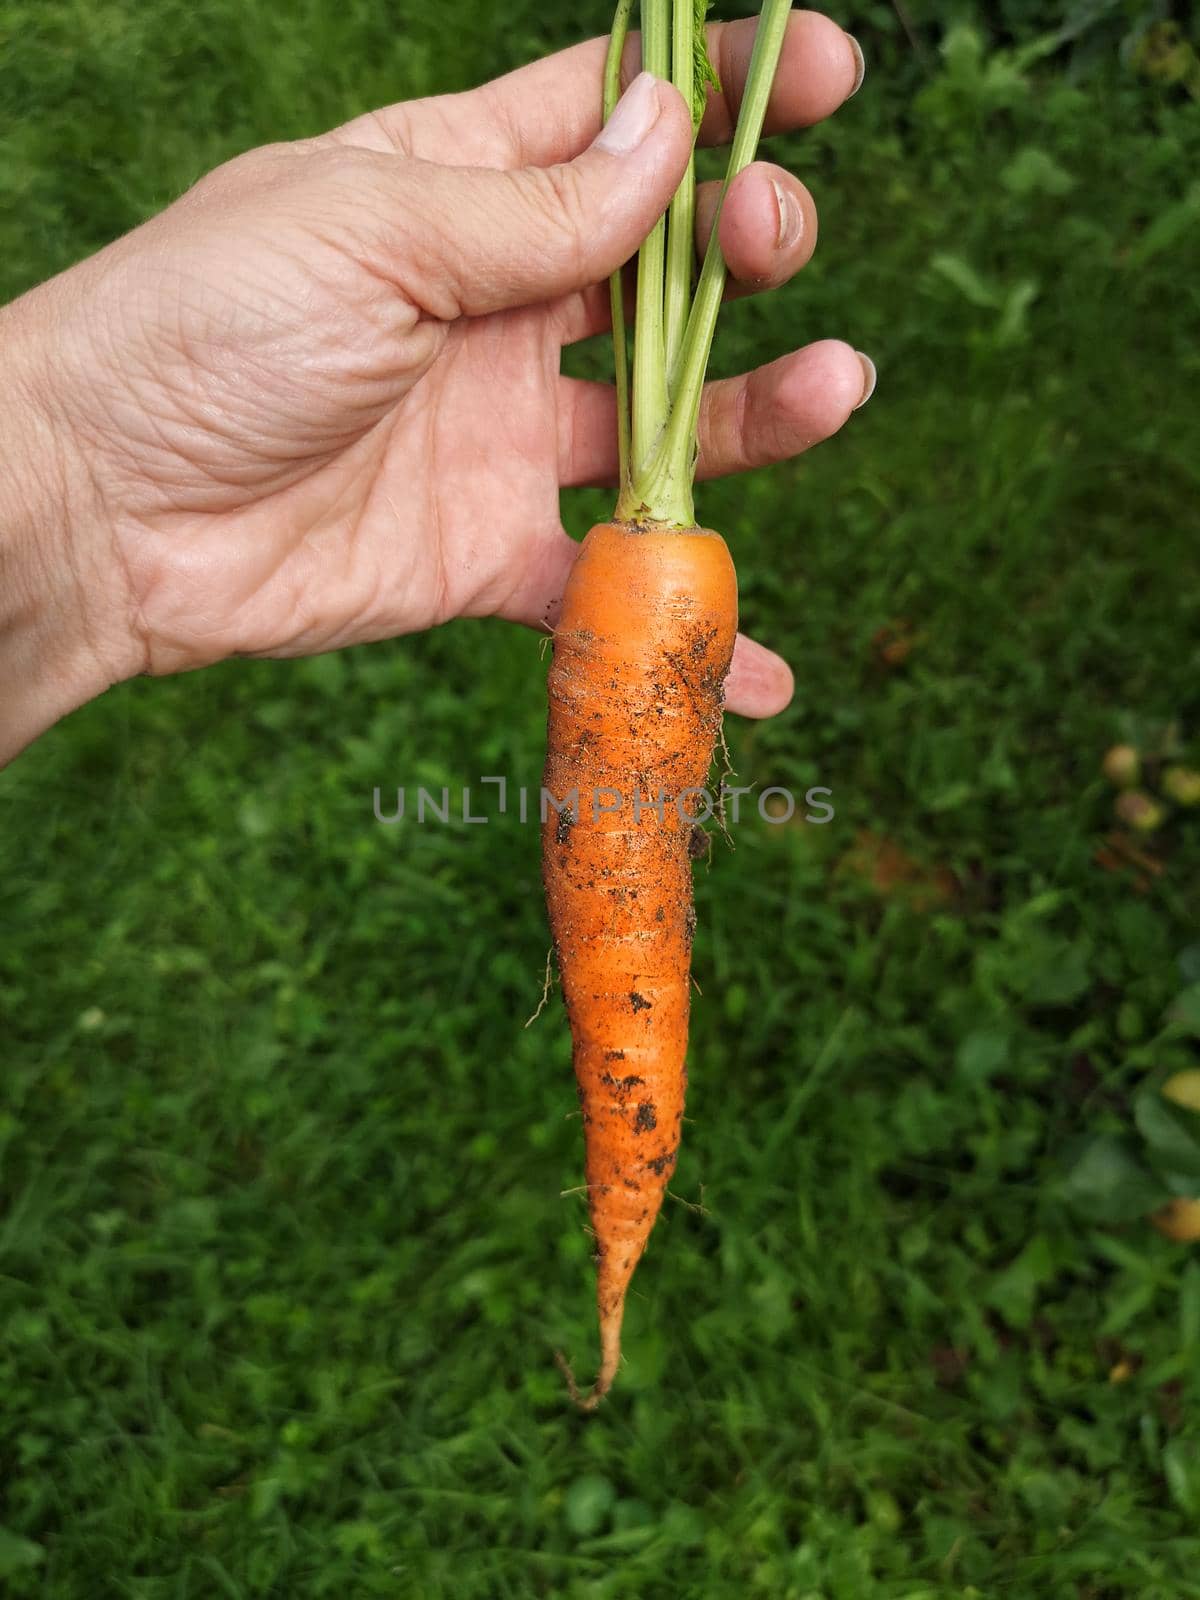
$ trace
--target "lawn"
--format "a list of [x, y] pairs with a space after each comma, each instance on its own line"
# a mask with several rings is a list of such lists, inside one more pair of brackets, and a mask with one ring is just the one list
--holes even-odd
[[[1200, 763], [1200, 104], [1187, 87], [1187, 44], [1129, 45], [1132, 7], [1102, 7], [1055, 49], [1050, 6], [1010, 0], [1003, 33], [933, 1], [842, 7], [871, 63], [864, 89], [831, 124], [780, 144], [822, 208], [818, 256], [787, 291], [729, 309], [714, 360], [726, 372], [820, 336], [848, 337], [879, 363], [878, 393], [836, 439], [794, 464], [700, 491], [701, 516], [726, 533], [740, 567], [745, 625], [794, 663], [796, 703], [773, 723], [729, 725], [741, 783], [831, 788], [836, 817], [824, 826], [746, 820], [699, 870], [690, 1118], [670, 1199], [634, 1285], [619, 1387], [594, 1419], [569, 1410], [551, 1353], [596, 1358], [581, 1145], [565, 1020], [557, 993], [532, 1027], [547, 956], [535, 830], [509, 815], [481, 827], [377, 823], [371, 791], [540, 778], [547, 666], [535, 636], [483, 622], [303, 663], [256, 663], [123, 686], [54, 729], [0, 777], [0, 1584], [17, 1600], [183, 1600], [387, 1596], [434, 1600], [1100, 1600], [1200, 1598], [1200, 1246], [1169, 1241], [1147, 1219], [1169, 1196], [1200, 1193], [1200, 1119], [1161, 1095], [1168, 1075], [1200, 1066], [1200, 809], [1178, 807], [1148, 836], [1119, 825], [1100, 760], [1118, 740], [1138, 744], [1151, 788], [1169, 765]], [[388, 99], [465, 86], [606, 25], [605, 7], [513, 0], [492, 38], [469, 1], [0, 0], [0, 299], [65, 266], [164, 204], [214, 162], [253, 143], [311, 132]], [[570, 496], [566, 523], [581, 534], [605, 498]], [[573, 355], [578, 371], [604, 370], [600, 346]]]

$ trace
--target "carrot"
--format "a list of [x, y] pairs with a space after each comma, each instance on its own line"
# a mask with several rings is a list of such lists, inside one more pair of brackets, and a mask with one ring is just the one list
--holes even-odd
[[586, 1177], [598, 1262], [598, 1298], [603, 1344], [597, 1400], [615, 1377], [625, 1292], [648, 1238], [676, 1161], [683, 1110], [690, 993], [689, 966], [694, 921], [688, 792], [705, 784], [721, 719], [722, 689], [736, 635], [736, 578], [725, 542], [712, 531], [651, 528], [603, 523], [589, 533], [567, 586], [549, 681], [550, 717], [544, 787], [558, 799], [576, 798], [575, 818], [548, 809], [543, 842], [543, 869], [551, 924], [571, 1027], [587, 1151]]
[[[720, 731], [724, 685], [737, 630], [737, 589], [733, 563], [722, 537], [696, 525], [692, 492], [700, 395], [726, 274], [715, 227], [689, 312], [695, 177], [690, 173], [640, 251], [631, 392], [620, 279], [611, 283], [621, 487], [614, 520], [591, 529], [568, 581], [554, 638], [544, 790], [552, 798], [543, 823], [543, 873], [550, 922], [571, 1029], [585, 1137], [587, 1193], [597, 1255], [601, 1361], [594, 1387], [584, 1396], [563, 1361], [571, 1396], [585, 1411], [596, 1407], [617, 1376], [625, 1296], [675, 1168], [684, 1106], [693, 929], [692, 852], [696, 811]], [[697, 126], [713, 72], [703, 48], [704, 0], [642, 0], [643, 60], [646, 68], [672, 80], [690, 100]], [[725, 185], [754, 154], [787, 21], [788, 0], [765, 0]], [[631, 0], [620, 0], [605, 73], [604, 115], [615, 105]]]

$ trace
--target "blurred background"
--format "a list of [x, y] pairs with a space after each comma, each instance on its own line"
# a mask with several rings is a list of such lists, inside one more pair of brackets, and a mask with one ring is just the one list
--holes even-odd
[[[879, 390], [839, 437], [794, 464], [700, 491], [701, 517], [725, 532], [740, 567], [745, 626], [794, 663], [796, 703], [774, 722], [728, 729], [741, 783], [833, 790], [831, 825], [746, 823], [699, 868], [690, 1111], [679, 1168], [629, 1305], [624, 1373], [597, 1419], [569, 1411], [551, 1351], [594, 1364], [593, 1294], [568, 1035], [557, 993], [534, 1025], [547, 949], [534, 828], [379, 825], [371, 790], [540, 778], [546, 662], [537, 637], [485, 622], [303, 663], [238, 664], [179, 680], [128, 683], [50, 733], [0, 777], [0, 1582], [15, 1597], [405, 1596], [897, 1600], [1180, 1600], [1200, 1593], [1200, 558], [1200, 35], [1189, 7], [1137, 0], [847, 1], [836, 15], [865, 47], [866, 85], [831, 123], [773, 145], [814, 190], [823, 230], [815, 261], [788, 290], [728, 309], [714, 363], [728, 373], [820, 336], [846, 337], [878, 361]], [[139, 222], [222, 159], [256, 143], [313, 133], [377, 103], [471, 85], [608, 26], [607, 6], [539, 0], [482, 8], [465, 0], [0, 0], [0, 298], [9, 298]], [[564, 513], [580, 535], [607, 501], [581, 492]], [[602, 345], [572, 353], [573, 371], [604, 373]]]

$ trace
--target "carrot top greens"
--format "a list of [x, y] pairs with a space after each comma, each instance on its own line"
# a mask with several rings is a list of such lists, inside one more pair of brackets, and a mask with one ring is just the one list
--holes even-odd
[[[620, 483], [616, 512], [618, 520], [694, 526], [693, 492], [700, 399], [727, 272], [717, 239], [720, 212], [729, 183], [754, 158], [787, 25], [791, 0], [764, 0], [743, 99], [710, 241], [693, 294], [695, 172], [692, 158], [669, 208], [639, 249], [631, 375], [620, 272], [610, 280], [617, 400]], [[694, 125], [698, 130], [710, 88], [721, 88], [706, 47], [707, 0], [641, 0], [642, 67], [673, 83], [692, 107]], [[603, 109], [606, 121], [619, 98], [621, 62], [632, 10], [632, 0], [618, 0], [605, 68]]]

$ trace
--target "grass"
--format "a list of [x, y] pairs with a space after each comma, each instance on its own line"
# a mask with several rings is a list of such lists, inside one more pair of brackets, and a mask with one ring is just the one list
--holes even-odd
[[[674, 1191], [635, 1284], [619, 1389], [591, 1422], [568, 1411], [550, 1351], [595, 1357], [579, 1130], [560, 1000], [531, 1027], [547, 946], [532, 828], [376, 824], [371, 789], [459, 786], [488, 772], [538, 782], [546, 668], [534, 637], [482, 623], [302, 664], [237, 664], [185, 680], [129, 683], [50, 733], [0, 778], [0, 1579], [15, 1598], [158, 1600], [324, 1595], [634, 1600], [745, 1595], [781, 1600], [1182, 1600], [1200, 1595], [1200, 1259], [1144, 1220], [1189, 1162], [1194, 1126], [1161, 1127], [1161, 1074], [1196, 1062], [1200, 813], [1178, 812], [1146, 848], [1162, 871], [1095, 855], [1113, 822], [1099, 757], [1130, 731], [1152, 754], [1172, 721], [1194, 765], [1200, 728], [1196, 530], [1200, 308], [1197, 104], [1110, 55], [1077, 80], [1054, 57], [1028, 70], [977, 31], [918, 10], [923, 68], [883, 7], [849, 13], [873, 63], [864, 91], [833, 124], [784, 147], [822, 205], [823, 241], [811, 268], [785, 293], [730, 308], [715, 355], [724, 371], [820, 335], [847, 335], [879, 361], [879, 392], [839, 439], [794, 465], [701, 491], [701, 515], [727, 533], [741, 567], [746, 625], [787, 652], [801, 687], [777, 722], [731, 730], [742, 782], [830, 786], [838, 815], [826, 828], [747, 821], [700, 875], [690, 1119]], [[423, 8], [220, 0], [0, 0], [0, 293], [12, 294], [135, 222], [226, 153], [314, 129], [384, 99], [468, 84], [604, 22], [565, 5], [514, 3], [492, 39], [463, 0]], [[579, 494], [566, 511], [580, 533], [604, 500]]]

